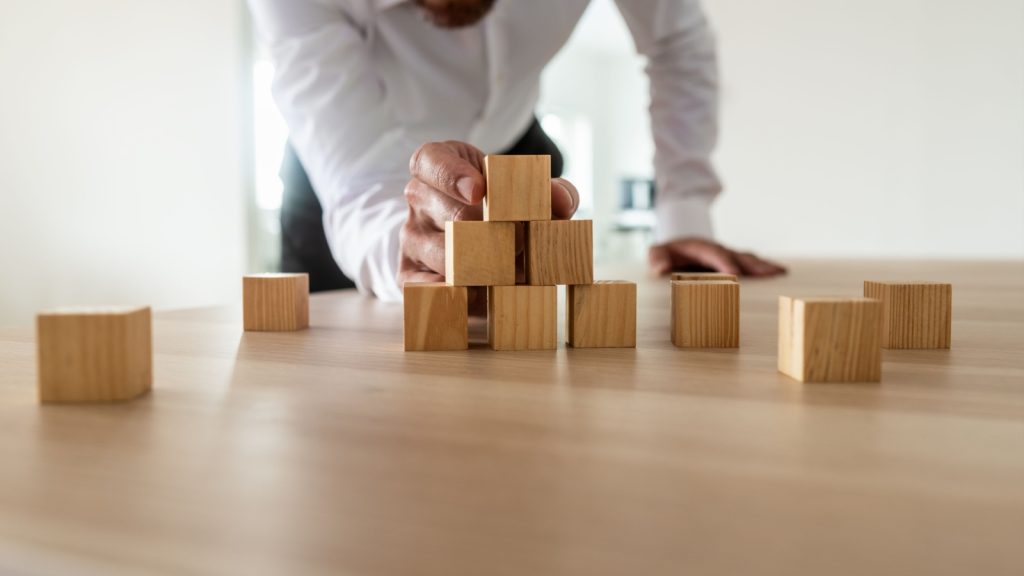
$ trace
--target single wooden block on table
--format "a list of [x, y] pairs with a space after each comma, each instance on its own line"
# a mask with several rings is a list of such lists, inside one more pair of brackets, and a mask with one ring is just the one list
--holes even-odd
[[446, 282], [451, 285], [466, 286], [514, 285], [516, 272], [515, 223], [508, 222], [458, 221], [450, 221], [445, 223], [445, 254]]
[[527, 223], [526, 238], [526, 283], [532, 285], [576, 285], [593, 283], [593, 228], [591, 220], [554, 220]]
[[445, 283], [405, 283], [403, 288], [404, 296], [404, 343], [406, 351], [423, 351], [464, 350], [468, 348], [468, 292], [465, 286], [452, 286]]
[[864, 296], [882, 301], [882, 332], [881, 347], [891, 349], [948, 349], [951, 345], [952, 285], [947, 283], [925, 282], [888, 282], [864, 281]]
[[882, 306], [879, 300], [864, 298], [796, 298], [781, 296], [779, 302], [779, 336], [778, 367], [779, 371], [801, 382], [878, 382], [881, 377], [881, 364]]
[[671, 338], [674, 345], [681, 348], [739, 348], [739, 303], [740, 285], [736, 282], [725, 280], [704, 280], [700, 281], [671, 281]]
[[690, 281], [713, 280], [738, 282], [738, 276], [731, 274], [712, 272], [676, 272], [671, 274], [670, 281]]
[[309, 327], [309, 276], [304, 273], [266, 273], [243, 276], [243, 323], [245, 331], [296, 331]]
[[636, 343], [637, 288], [635, 283], [622, 281], [599, 281], [589, 285], [567, 285], [567, 343], [576, 348], [617, 348], [621, 347], [634, 348]]
[[40, 401], [44, 403], [78, 403], [123, 401], [132, 399], [150, 390], [152, 385], [152, 345], [151, 312], [148, 307], [123, 308], [111, 307], [107, 308], [69, 308], [40, 313], [37, 317], [38, 379]]
[[557, 288], [553, 286], [537, 286], [520, 285], [516, 286], [494, 286], [488, 288], [488, 341], [493, 350], [525, 350], [554, 349], [557, 345]]
[[510, 222], [551, 220], [551, 172], [550, 155], [490, 155], [485, 157], [485, 173], [487, 188], [483, 206], [485, 221], [502, 221]]

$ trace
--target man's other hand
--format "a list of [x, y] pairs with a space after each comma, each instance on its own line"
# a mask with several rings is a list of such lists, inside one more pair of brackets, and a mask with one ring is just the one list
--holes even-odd
[[649, 262], [652, 273], [661, 276], [676, 270], [706, 270], [737, 275], [757, 277], [770, 277], [786, 273], [786, 268], [776, 263], [762, 259], [752, 253], [733, 250], [707, 239], [694, 237], [677, 240], [654, 246], [649, 249]]
[[[455, 141], [427, 143], [419, 147], [410, 159], [410, 178], [404, 190], [409, 207], [409, 214], [400, 234], [400, 258], [398, 282], [441, 282], [445, 280], [445, 254], [444, 227], [447, 220], [482, 220], [482, 202], [486, 187], [483, 171], [484, 154], [472, 145]], [[579, 195], [574, 186], [566, 180], [556, 177], [552, 182], [552, 219], [570, 219], [579, 205]], [[485, 299], [479, 290], [470, 290], [470, 312], [481, 313]], [[517, 229], [517, 256], [523, 249], [521, 224]]]

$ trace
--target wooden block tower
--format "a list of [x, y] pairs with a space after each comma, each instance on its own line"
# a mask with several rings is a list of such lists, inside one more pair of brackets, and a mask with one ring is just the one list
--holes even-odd
[[878, 382], [881, 376], [882, 303], [878, 300], [865, 298], [796, 298], [781, 296], [779, 300], [779, 333], [778, 370], [800, 382], [848, 382], [855, 381]]
[[37, 318], [38, 374], [39, 398], [42, 403], [79, 403], [123, 401], [132, 399], [150, 390], [152, 385], [152, 344], [151, 313], [149, 308], [72, 308], [40, 313]]
[[[552, 221], [550, 156], [486, 156], [485, 163], [487, 190], [484, 200], [484, 221], [447, 221], [445, 228], [446, 285], [405, 284], [405, 350], [453, 350], [466, 348], [466, 287], [487, 287], [488, 341], [493, 350], [540, 350], [557, 348], [557, 285], [567, 285], [570, 300], [567, 329], [569, 344], [578, 347], [635, 347], [636, 319], [636, 285], [627, 282], [593, 283], [593, 230], [591, 221]], [[522, 254], [517, 258], [516, 226], [522, 226], [525, 240]], [[516, 280], [517, 259], [524, 267], [525, 283], [519, 285]]]
[[951, 324], [952, 288], [950, 284], [930, 282], [886, 282], [864, 281], [864, 296], [882, 301], [882, 332], [881, 347], [889, 349], [948, 349], [951, 345]]

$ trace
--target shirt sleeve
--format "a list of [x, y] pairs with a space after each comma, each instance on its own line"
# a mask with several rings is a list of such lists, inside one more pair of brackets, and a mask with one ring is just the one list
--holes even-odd
[[717, 140], [718, 122], [718, 82], [715, 40], [699, 0], [615, 0], [631, 32], [638, 51], [648, 58], [646, 70], [650, 83], [650, 117], [655, 146], [654, 165], [657, 185], [655, 238], [658, 243], [689, 236], [713, 237], [710, 213], [711, 204], [722, 188], [710, 159]]
[[275, 64], [274, 97], [289, 129], [290, 138], [323, 207], [325, 232], [334, 259], [360, 290], [386, 300], [401, 300], [401, 290], [397, 283], [399, 230], [407, 217], [408, 207], [402, 192], [408, 177], [408, 159], [416, 147], [397, 123], [386, 101], [382, 81], [372, 71], [367, 34], [372, 33], [363, 23], [367, 16], [338, 3], [331, 5], [315, 0], [248, 0], [257, 29]]

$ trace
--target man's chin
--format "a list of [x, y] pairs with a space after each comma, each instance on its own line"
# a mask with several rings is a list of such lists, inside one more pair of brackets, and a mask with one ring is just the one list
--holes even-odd
[[443, 6], [432, 5], [423, 0], [414, 0], [421, 9], [429, 21], [436, 26], [443, 28], [460, 28], [474, 25], [483, 19], [492, 9], [495, 0], [460, 1], [454, 0]]

